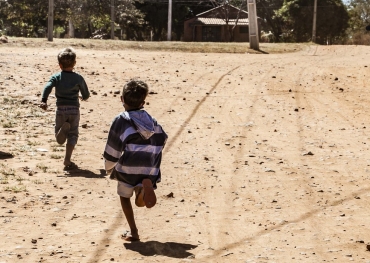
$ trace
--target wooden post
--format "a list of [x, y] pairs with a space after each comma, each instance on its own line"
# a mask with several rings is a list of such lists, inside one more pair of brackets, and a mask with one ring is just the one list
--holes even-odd
[[312, 38], [312, 42], [315, 43], [316, 41], [316, 27], [317, 11], [317, 0], [314, 0], [314, 7], [313, 22]]
[[49, 0], [48, 18], [48, 41], [53, 41], [53, 27], [54, 5], [54, 0]]
[[248, 11], [249, 31], [249, 36], [250, 48], [254, 49], [255, 50], [259, 50], [259, 44], [258, 27], [257, 16], [255, 0], [248, 0]]
[[114, 8], [114, 0], [111, 0], [111, 39], [114, 40], [114, 32], [115, 26], [114, 19], [115, 21]]
[[172, 24], [172, 0], [169, 0], [168, 13], [168, 23], [167, 36], [167, 40], [170, 41], [171, 41]]

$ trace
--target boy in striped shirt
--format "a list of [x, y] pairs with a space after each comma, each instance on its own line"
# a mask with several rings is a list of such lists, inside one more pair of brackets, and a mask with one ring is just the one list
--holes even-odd
[[147, 84], [139, 80], [132, 80], [124, 85], [121, 99], [125, 111], [115, 117], [111, 126], [108, 137], [104, 153], [105, 165], [105, 169], [111, 173], [110, 178], [118, 181], [117, 192], [120, 197], [121, 205], [131, 231], [131, 235], [127, 234], [123, 235], [123, 239], [127, 241], [139, 241], [138, 230], [135, 223], [133, 211], [130, 199], [135, 191], [136, 196], [135, 201], [136, 206], [150, 208], [154, 206], [156, 202], [156, 198], [154, 190], [161, 177], [160, 167], [162, 155], [162, 151], [167, 139], [167, 135], [157, 121], [148, 114], [143, 108], [149, 90]]

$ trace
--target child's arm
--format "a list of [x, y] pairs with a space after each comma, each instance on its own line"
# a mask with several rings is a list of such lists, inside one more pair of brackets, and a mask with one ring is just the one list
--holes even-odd
[[47, 110], [48, 105], [47, 104], [46, 102], [40, 102], [42, 103], [38, 106], [42, 109], [45, 110]]
[[48, 97], [52, 90], [55, 85], [56, 78], [55, 80], [54, 74], [46, 84], [44, 87], [42, 94], [42, 100], [40, 105], [39, 106], [41, 109], [46, 110], [47, 110], [47, 101]]
[[85, 101], [90, 97], [90, 93], [88, 89], [87, 85], [84, 79], [82, 79], [82, 82], [80, 86], [80, 92], [82, 96], [80, 96], [80, 99], [84, 101]]
[[122, 154], [123, 144], [120, 137], [122, 124], [120, 118], [116, 118], [112, 124], [109, 132], [107, 141], [103, 156], [104, 158], [104, 163], [105, 169], [106, 171], [110, 171], [114, 168]]

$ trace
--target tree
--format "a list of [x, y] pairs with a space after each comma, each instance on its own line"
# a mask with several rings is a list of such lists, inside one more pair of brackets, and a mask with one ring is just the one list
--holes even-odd
[[[139, 1], [135, 1], [135, 6], [144, 16], [145, 21], [147, 22], [146, 26], [146, 30], [151, 30], [153, 33], [153, 40], [157, 41], [166, 39], [166, 34], [165, 36], [168, 20], [168, 1], [145, 1], [141, 0]], [[181, 3], [174, 1], [172, 6], [173, 24], [177, 25], [183, 21], [187, 17], [190, 10], [186, 4], [187, 3]], [[176, 39], [180, 39], [180, 36], [183, 30], [183, 25], [180, 29], [175, 27], [177, 30]]]
[[[66, 10], [63, 13], [65, 22], [71, 20], [77, 32], [75, 36], [82, 37], [91, 37], [95, 31], [99, 31], [103, 35], [108, 33], [111, 28], [111, 0], [61, 0], [57, 0], [55, 13], [57, 14], [61, 10]], [[138, 17], [137, 12], [134, 11], [133, 0], [114, 0], [115, 22], [122, 24], [126, 21], [140, 22], [136, 19], [131, 19], [134, 17]]]
[[246, 0], [235, 0], [231, 1], [227, 0], [210, 0], [214, 7], [220, 7], [216, 10], [218, 10], [218, 14], [219, 18], [223, 19], [226, 24], [227, 31], [228, 35], [226, 37], [230, 42], [234, 41], [234, 31], [239, 21], [239, 19], [243, 17], [243, 18], [247, 17], [246, 12], [243, 10], [247, 8], [247, 4]]
[[9, 12], [8, 10], [10, 6], [8, 2], [5, 0], [0, 0], [0, 36], [2, 35], [2, 31], [5, 31], [6, 24], [6, 20]]
[[145, 29], [146, 24], [144, 20], [144, 15], [134, 6], [134, 1], [130, 0], [124, 0], [118, 2], [116, 6], [116, 21], [125, 32], [125, 39], [134, 39], [143, 40], [143, 34], [142, 34]]
[[[316, 39], [316, 43], [323, 44], [329, 43], [330, 44], [342, 41], [344, 38], [346, 30], [348, 26], [349, 17], [348, 12], [341, 0], [320, 0], [317, 8]], [[313, 0], [284, 0], [284, 4], [277, 14], [286, 22], [288, 31], [285, 32], [289, 41], [300, 42], [306, 42], [311, 40], [312, 35], [313, 13]]]
[[40, 29], [44, 29], [46, 25], [47, 13], [47, 9], [48, 7], [43, 4], [41, 0], [9, 0], [5, 1], [3, 0], [0, 2], [1, 6], [1, 12], [0, 12], [3, 22], [3, 26], [6, 27], [7, 31], [13, 35], [18, 36], [31, 37], [37, 36]]
[[365, 30], [366, 26], [370, 25], [370, 0], [352, 0], [348, 6], [350, 19], [349, 22], [349, 27], [347, 32], [350, 39], [351, 43], [356, 44], [370, 44], [370, 33]]
[[135, 1], [135, 7], [139, 10], [144, 14], [144, 18], [147, 23], [146, 26], [147, 29], [152, 30], [153, 36], [153, 40], [157, 41], [164, 39], [164, 31], [167, 25], [168, 11], [168, 5], [163, 4], [158, 2]]
[[[93, 0], [57, 0], [55, 4], [55, 16], [56, 18], [59, 14], [64, 16], [65, 25], [67, 26], [68, 21], [72, 21], [74, 28], [76, 28], [76, 36], [81, 37], [91, 37], [93, 33], [96, 29], [104, 29], [107, 33], [110, 26], [110, 0], [101, 0], [97, 1]], [[63, 10], [65, 12], [60, 12]]]
[[[48, 4], [45, 5], [45, 0], [0, 0], [0, 16], [2, 23], [2, 27], [6, 30], [8, 34], [15, 36], [31, 37], [44, 36], [47, 28]], [[64, 20], [65, 14], [61, 15], [65, 10], [61, 9], [63, 10], [58, 10], [57, 16], [55, 16], [54, 25], [59, 26], [64, 26], [65, 21]], [[55, 0], [56, 4], [64, 0]]]
[[281, 17], [277, 15], [278, 10], [283, 6], [284, 0], [256, 0], [257, 12], [258, 17], [259, 17], [266, 23], [262, 25], [262, 29], [266, 32], [271, 31], [271, 32], [273, 36], [273, 41], [276, 42], [280, 42], [285, 27], [285, 23]]

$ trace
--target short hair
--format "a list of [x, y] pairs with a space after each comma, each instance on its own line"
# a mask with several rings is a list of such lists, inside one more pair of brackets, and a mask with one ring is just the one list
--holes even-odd
[[145, 100], [148, 94], [149, 90], [148, 85], [144, 82], [139, 80], [133, 79], [132, 79], [124, 85], [122, 93], [122, 97], [124, 102], [125, 103], [129, 106], [135, 108], [139, 108]]
[[74, 49], [70, 47], [69, 47], [60, 51], [57, 57], [58, 59], [59, 64], [63, 65], [62, 66], [62, 68], [69, 68], [74, 66], [76, 61], [76, 53]]

